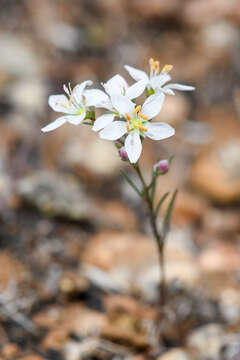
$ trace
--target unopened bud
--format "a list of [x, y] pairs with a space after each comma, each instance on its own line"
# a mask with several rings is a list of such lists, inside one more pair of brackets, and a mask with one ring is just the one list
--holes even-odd
[[125, 149], [125, 147], [123, 147], [119, 150], [119, 154], [122, 160], [127, 161], [129, 160], [127, 153]]
[[154, 166], [154, 168], [153, 166], [155, 172], [159, 172], [160, 174], [164, 174], [168, 172], [169, 168], [169, 161], [165, 159], [163, 160], [161, 160], [157, 162]]

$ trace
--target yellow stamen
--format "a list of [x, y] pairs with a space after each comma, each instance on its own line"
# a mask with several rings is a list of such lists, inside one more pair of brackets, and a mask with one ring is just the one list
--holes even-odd
[[147, 131], [147, 128], [146, 128], [141, 125], [137, 125], [137, 127], [141, 130], [145, 132]]
[[125, 115], [128, 121], [130, 121], [130, 116], [127, 112]]
[[145, 115], [139, 112], [138, 115], [139, 116], [145, 120], [148, 120], [148, 116]]
[[130, 123], [128, 119], [127, 121], [126, 128], [127, 132], [129, 132], [129, 127]]
[[160, 70], [160, 62], [158, 61], [155, 62], [156, 66], [156, 74], [158, 74]]
[[72, 94], [69, 99], [69, 106], [71, 106], [72, 105], [73, 95], [74, 94]]
[[163, 73], [171, 71], [173, 67], [173, 65], [165, 65], [163, 69], [162, 70]]
[[150, 63], [153, 73], [155, 70], [155, 62], [153, 58], [150, 58]]
[[142, 107], [143, 106], [139, 105], [134, 109], [133, 114], [134, 114], [138, 113], [141, 109]]
[[[60, 105], [65, 108], [67, 107], [65, 103], [61, 103]], [[57, 103], [56, 102], [56, 104], [57, 104]]]

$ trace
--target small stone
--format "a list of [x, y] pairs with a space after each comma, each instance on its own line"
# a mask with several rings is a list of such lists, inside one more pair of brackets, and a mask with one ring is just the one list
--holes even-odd
[[219, 203], [225, 204], [235, 202], [240, 200], [240, 161], [239, 163], [240, 155], [240, 141], [236, 139], [223, 143], [216, 148], [213, 148], [211, 151], [205, 152], [201, 155], [199, 157], [193, 165], [191, 173], [191, 181], [195, 188], [205, 194], [211, 199]]
[[0, 48], [3, 49], [0, 60], [0, 69], [15, 76], [23, 77], [37, 75], [40, 71], [40, 51], [37, 57], [34, 52], [27, 40], [18, 36], [5, 32], [1, 32], [0, 37]]
[[35, 172], [34, 175], [25, 177], [19, 181], [17, 187], [19, 195], [27, 202], [33, 205], [41, 211], [49, 216], [61, 216], [73, 220], [87, 220], [91, 217], [93, 209], [88, 199], [82, 186], [72, 178], [67, 176], [62, 176], [43, 171]]
[[183, 350], [179, 348], [175, 348], [171, 350], [158, 357], [157, 360], [190, 360], [190, 356]]
[[223, 343], [223, 338], [224, 332], [222, 326], [218, 324], [208, 324], [210, 325], [205, 325], [194, 330], [189, 336], [187, 340], [187, 344], [191, 347], [198, 351], [199, 355], [205, 358], [212, 359], [217, 359], [220, 355], [220, 350]]
[[15, 358], [19, 355], [19, 351], [20, 351], [18, 346], [16, 346], [18, 345], [13, 343], [9, 343], [5, 345], [4, 344], [2, 351], [2, 355], [8, 359]]

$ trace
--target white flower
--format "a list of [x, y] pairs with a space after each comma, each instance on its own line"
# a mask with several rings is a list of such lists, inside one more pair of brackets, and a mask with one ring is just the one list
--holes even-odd
[[86, 110], [85, 93], [85, 87], [91, 85], [93, 81], [87, 80], [78, 85], [76, 85], [72, 91], [70, 84], [67, 86], [65, 85], [63, 86], [64, 90], [67, 95], [55, 95], [49, 96], [48, 104], [54, 111], [64, 113], [65, 115], [58, 118], [53, 122], [46, 126], [41, 129], [44, 132], [48, 132], [54, 130], [62, 125], [67, 122], [72, 123], [70, 124], [76, 125], [80, 124], [85, 118], [87, 109]]
[[102, 115], [95, 120], [93, 128], [94, 131], [98, 131], [102, 129], [112, 122], [116, 116], [121, 116], [125, 114], [124, 112], [120, 112], [114, 105], [112, 100], [115, 96], [120, 95], [124, 96], [129, 101], [138, 97], [143, 93], [146, 87], [146, 80], [141, 80], [137, 82], [131, 86], [129, 86], [123, 77], [117, 74], [107, 81], [106, 83], [102, 84], [106, 92], [96, 89], [86, 90], [86, 104], [89, 106], [93, 106], [106, 109], [111, 113]]
[[140, 105], [135, 108], [135, 104], [122, 95], [118, 95], [112, 96], [112, 103], [119, 113], [124, 114], [124, 121], [114, 121], [107, 125], [104, 129], [100, 131], [100, 138], [113, 141], [117, 140], [127, 133], [125, 141], [125, 147], [130, 163], [136, 163], [141, 155], [142, 147], [141, 137], [143, 138], [148, 137], [154, 140], [159, 140], [167, 138], [174, 135], [175, 131], [171, 126], [165, 123], [159, 122], [154, 123], [149, 121], [160, 112], [164, 99], [165, 95], [162, 93], [149, 96], [142, 106]]
[[159, 61], [155, 61], [151, 58], [149, 62], [150, 68], [150, 75], [143, 71], [127, 65], [124, 66], [133, 79], [138, 82], [142, 80], [146, 81], [146, 86], [148, 90], [154, 90], [154, 92], [162, 92], [168, 94], [175, 95], [173, 90], [190, 91], [195, 89], [194, 87], [180, 84], [172, 84], [164, 85], [171, 80], [171, 76], [169, 74], [173, 67], [172, 65], [165, 65], [160, 73], [160, 65]]

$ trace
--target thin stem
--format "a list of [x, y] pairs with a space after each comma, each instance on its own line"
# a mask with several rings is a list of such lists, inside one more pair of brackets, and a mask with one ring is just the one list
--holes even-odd
[[[165, 269], [164, 246], [164, 240], [158, 230], [157, 223], [157, 216], [154, 210], [154, 208], [155, 188], [153, 192], [152, 187], [147, 186], [145, 180], [139, 167], [138, 163], [133, 166], [134, 167], [138, 175], [143, 187], [143, 192], [144, 196], [143, 197], [145, 200], [149, 209], [150, 224], [155, 238], [157, 243], [158, 249], [159, 265], [161, 274], [160, 287], [160, 305], [164, 306], [165, 305], [166, 297], [166, 292]], [[152, 189], [152, 193], [151, 194], [150, 189]]]

